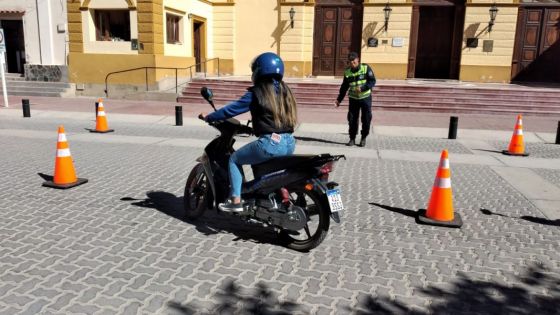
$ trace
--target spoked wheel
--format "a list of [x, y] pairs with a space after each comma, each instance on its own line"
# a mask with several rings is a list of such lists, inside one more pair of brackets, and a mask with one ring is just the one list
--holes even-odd
[[330, 222], [329, 211], [326, 204], [321, 201], [321, 196], [313, 191], [308, 191], [304, 189], [296, 189], [292, 188], [290, 191], [290, 198], [293, 204], [302, 208], [305, 212], [307, 216], [307, 223], [304, 228], [298, 231], [294, 231], [282, 230], [280, 234], [281, 239], [285, 242], [285, 245], [289, 248], [300, 251], [308, 251], [318, 246], [326, 237]]
[[208, 180], [203, 168], [203, 164], [197, 164], [192, 170], [188, 177], [185, 187], [184, 194], [184, 205], [185, 215], [187, 219], [195, 219], [201, 216], [207, 208], [207, 200], [209, 197], [209, 187]]

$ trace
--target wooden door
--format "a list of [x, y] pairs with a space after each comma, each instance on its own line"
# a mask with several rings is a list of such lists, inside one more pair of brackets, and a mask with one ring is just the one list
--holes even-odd
[[459, 73], [465, 14], [465, 0], [413, 0], [408, 64], [407, 73], [407, 78], [425, 78], [458, 79]]
[[425, 6], [420, 8], [419, 33], [419, 37], [417, 46], [415, 78], [427, 78], [448, 79], [450, 76], [451, 56], [454, 24], [454, 7], [450, 6]]
[[315, 9], [315, 25], [314, 40], [313, 63], [313, 75], [338, 76], [342, 76], [347, 65], [347, 56], [350, 51], [354, 51], [360, 54], [360, 42], [363, 11], [361, 1], [359, 4], [347, 5], [342, 6], [338, 5], [317, 5]]
[[514, 56], [512, 63], [512, 81], [538, 82], [553, 82], [560, 83], [560, 40], [560, 8], [530, 7], [520, 8], [518, 20], [519, 25], [517, 30], [516, 45]]
[[198, 22], [194, 22], [193, 25], [193, 46], [194, 44], [193, 50], [195, 59], [196, 67], [196, 72], [201, 72], [202, 68], [201, 62], [202, 62], [201, 44], [202, 26], [203, 24]]

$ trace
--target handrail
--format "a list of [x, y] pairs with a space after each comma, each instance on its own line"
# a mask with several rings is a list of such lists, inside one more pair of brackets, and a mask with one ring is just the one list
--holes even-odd
[[111, 72], [106, 75], [105, 80], [105, 96], [108, 97], [108, 79], [111, 75], [133, 71], [145, 69], [145, 79], [146, 91], [149, 91], [148, 78], [148, 69], [154, 69], [175, 70], [175, 93], [178, 93], [178, 70], [189, 70], [190, 74], [189, 82], [193, 77], [192, 68], [204, 64], [204, 76], [206, 79], [207, 73], [207, 68], [206, 64], [210, 61], [217, 60], [217, 68], [218, 78], [220, 75], [220, 66], [219, 57], [207, 59], [200, 63], [196, 64], [190, 66], [185, 68], [169, 67], [156, 67], [150, 66], [140, 67]]

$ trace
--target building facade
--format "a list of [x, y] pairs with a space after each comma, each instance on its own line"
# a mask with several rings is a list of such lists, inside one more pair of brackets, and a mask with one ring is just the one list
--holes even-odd
[[6, 62], [8, 72], [24, 74], [27, 80], [50, 81], [67, 81], [67, 65], [68, 43], [66, 1], [34, 0], [1, 0], [0, 5], [0, 26], [4, 31], [6, 42]]
[[404, 79], [408, 78], [449, 79], [482, 82], [508, 82], [520, 80], [532, 82], [560, 82], [560, 40], [560, 1], [554, 0], [275, 0], [67, 0], [68, 14], [70, 80], [78, 84], [86, 94], [88, 90], [98, 93], [105, 83], [122, 87], [134, 85], [164, 89], [191, 76], [193, 72], [228, 75], [246, 75], [250, 73], [250, 61], [258, 54], [265, 51], [277, 52], [286, 62], [286, 76], [295, 77], [324, 76], [341, 76], [345, 65], [348, 51], [358, 51], [363, 62], [370, 64], [380, 79]]

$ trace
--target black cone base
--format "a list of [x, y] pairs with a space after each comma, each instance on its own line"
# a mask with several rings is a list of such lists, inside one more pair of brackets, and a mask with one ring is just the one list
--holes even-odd
[[105, 133], [114, 132], [114, 130], [113, 129], [109, 129], [104, 131], [100, 131], [93, 129], [89, 129], [90, 132], [95, 133]]
[[503, 150], [502, 153], [506, 155], [515, 156], [529, 156], [529, 153], [523, 153], [519, 154], [515, 153], [510, 153], [509, 151], [505, 150]]
[[66, 189], [74, 187], [88, 182], [88, 179], [80, 178], [78, 178], [76, 182], [65, 184], [56, 184], [52, 181], [45, 181], [42, 185], [42, 186], [59, 189]]
[[463, 223], [461, 218], [459, 214], [455, 212], [454, 215], [454, 219], [451, 221], [440, 221], [431, 219], [427, 217], [426, 216], [426, 209], [420, 209], [417, 213], [417, 223], [430, 225], [446, 227], [455, 228], [459, 228], [461, 227]]

